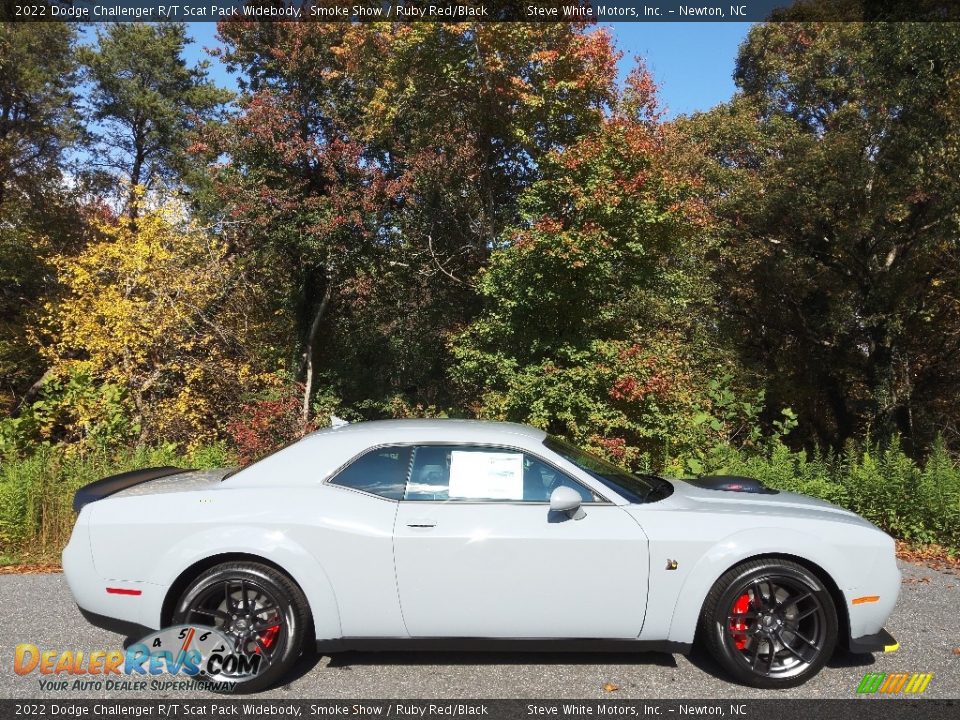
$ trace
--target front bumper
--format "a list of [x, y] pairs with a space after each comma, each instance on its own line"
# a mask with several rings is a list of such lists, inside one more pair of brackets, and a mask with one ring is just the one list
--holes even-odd
[[881, 629], [879, 633], [849, 639], [849, 652], [856, 654], [860, 654], [882, 652], [894, 652], [899, 648], [899, 644], [887, 630]]

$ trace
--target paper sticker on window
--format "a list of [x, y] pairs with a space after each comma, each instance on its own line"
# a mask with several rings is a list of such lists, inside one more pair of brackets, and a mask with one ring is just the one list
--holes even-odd
[[523, 457], [521, 453], [508, 453], [457, 451], [451, 451], [449, 498], [516, 500], [523, 500]]

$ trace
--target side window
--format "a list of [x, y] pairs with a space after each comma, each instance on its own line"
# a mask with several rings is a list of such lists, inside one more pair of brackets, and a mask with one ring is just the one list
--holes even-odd
[[569, 487], [578, 492], [581, 496], [583, 503], [596, 502], [600, 500], [593, 492], [554, 467], [529, 454], [525, 454], [524, 477], [524, 501], [532, 501], [549, 502], [550, 496], [557, 487]]
[[411, 447], [398, 446], [378, 448], [370, 451], [353, 462], [332, 479], [329, 483], [363, 491], [393, 500], [403, 499], [411, 452]]
[[598, 500], [592, 492], [558, 470], [529, 454], [504, 448], [465, 446], [436, 446], [428, 445], [415, 447], [410, 477], [403, 499], [410, 501], [465, 501], [548, 502], [553, 490], [561, 486], [568, 486], [580, 493], [586, 503]]

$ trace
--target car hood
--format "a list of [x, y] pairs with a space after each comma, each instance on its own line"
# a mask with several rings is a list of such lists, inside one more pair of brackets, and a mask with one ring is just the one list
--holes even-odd
[[823, 500], [800, 494], [782, 491], [771, 493], [755, 493], [701, 488], [681, 480], [670, 480], [675, 490], [669, 498], [654, 504], [662, 508], [697, 512], [771, 515], [841, 522], [876, 527], [855, 513]]
[[205, 470], [191, 470], [169, 475], [137, 484], [111, 495], [111, 497], [122, 497], [202, 490], [216, 490], [223, 487], [222, 482], [225, 475], [230, 472], [231, 468], [220, 468]]

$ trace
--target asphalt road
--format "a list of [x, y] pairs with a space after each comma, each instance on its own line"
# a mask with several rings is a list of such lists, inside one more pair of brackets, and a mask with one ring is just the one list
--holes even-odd
[[[855, 656], [839, 652], [816, 678], [799, 688], [774, 693], [733, 685], [702, 651], [687, 657], [656, 653], [603, 655], [595, 654], [385, 653], [346, 653], [304, 661], [288, 684], [259, 695], [283, 699], [314, 698], [346, 699], [487, 698], [723, 698], [740, 699], [782, 697], [851, 698], [865, 672], [933, 672], [925, 697], [960, 698], [960, 585], [960, 576], [902, 563], [904, 582], [901, 598], [886, 628], [900, 641], [901, 650], [887, 655]], [[0, 575], [0, 698], [44, 698], [48, 700], [75, 698], [159, 698], [159, 693], [54, 693], [40, 690], [37, 675], [18, 676], [12, 671], [14, 646], [25, 641], [44, 649], [95, 651], [121, 648], [122, 637], [89, 626], [78, 613], [62, 575]], [[184, 699], [205, 696], [195, 691], [178, 693]], [[603, 689], [608, 683], [619, 688], [611, 693]]]

